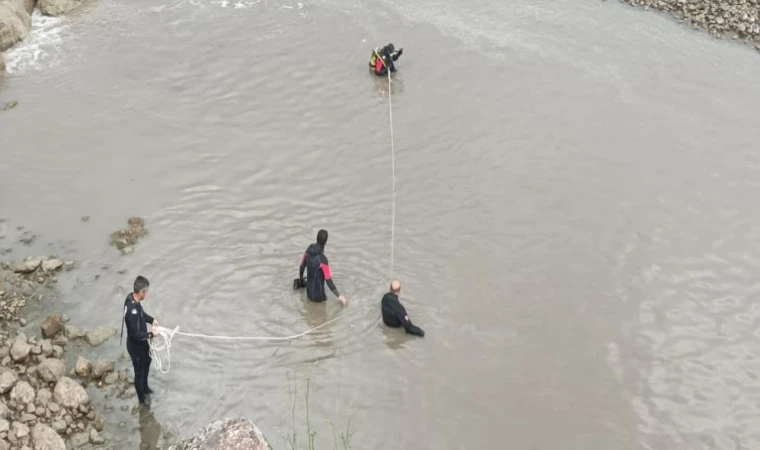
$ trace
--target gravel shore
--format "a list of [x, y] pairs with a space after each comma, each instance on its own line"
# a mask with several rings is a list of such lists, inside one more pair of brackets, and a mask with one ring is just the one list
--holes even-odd
[[760, 0], [727, 0], [723, 1], [715, 0], [620, 0], [634, 6], [662, 11], [690, 24], [695, 28], [705, 30], [715, 37], [741, 40], [760, 51]]

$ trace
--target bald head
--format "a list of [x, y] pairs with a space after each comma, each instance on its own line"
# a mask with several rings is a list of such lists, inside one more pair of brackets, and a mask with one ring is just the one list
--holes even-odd
[[398, 294], [399, 293], [401, 288], [400, 282], [401, 281], [393, 279], [390, 285], [390, 289], [394, 294]]

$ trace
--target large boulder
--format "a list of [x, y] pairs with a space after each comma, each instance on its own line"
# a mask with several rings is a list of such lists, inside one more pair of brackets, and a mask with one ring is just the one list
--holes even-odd
[[216, 450], [272, 450], [261, 431], [251, 421], [241, 418], [232, 418], [213, 422], [203, 428], [190, 438], [171, 446], [168, 450], [189, 450], [193, 449]]
[[48, 426], [37, 422], [33, 429], [32, 434], [34, 445], [34, 450], [65, 450], [66, 446], [64, 441], [55, 430]]
[[38, 7], [42, 14], [50, 16], [59, 16], [72, 10], [82, 4], [82, 0], [39, 0]]
[[54, 390], [54, 396], [55, 402], [69, 409], [77, 408], [81, 405], [87, 405], [89, 402], [88, 394], [82, 386], [72, 379], [67, 377], [61, 377]]

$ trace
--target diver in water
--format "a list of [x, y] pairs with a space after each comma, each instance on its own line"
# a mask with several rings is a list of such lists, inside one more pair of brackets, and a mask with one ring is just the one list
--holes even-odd
[[399, 300], [401, 289], [400, 280], [392, 280], [390, 287], [390, 291], [382, 297], [381, 304], [382, 319], [386, 326], [393, 328], [398, 328], [403, 327], [407, 333], [419, 336], [424, 338], [425, 333], [421, 328], [412, 323], [409, 318], [406, 310]]
[[393, 44], [391, 43], [380, 49], [374, 49], [369, 62], [370, 69], [378, 76], [383, 76], [387, 75], [389, 68], [391, 72], [396, 72], [394, 61], [397, 61], [403, 52], [403, 47], [396, 51]]

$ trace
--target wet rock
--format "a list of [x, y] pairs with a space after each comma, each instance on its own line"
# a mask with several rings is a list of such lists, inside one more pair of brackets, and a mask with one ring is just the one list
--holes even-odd
[[90, 330], [85, 333], [85, 337], [88, 343], [92, 346], [98, 346], [102, 344], [112, 337], [116, 334], [116, 330], [111, 328], [103, 327], [99, 327], [95, 329]]
[[103, 419], [99, 417], [96, 417], [93, 421], [92, 426], [93, 424], [94, 429], [95, 429], [100, 432], [104, 430], [105, 426]]
[[84, 378], [88, 378], [90, 375], [92, 367], [91, 363], [88, 360], [81, 356], [80, 355], [77, 359], [75, 366], [75, 372], [77, 376]]
[[50, 339], [54, 337], [62, 330], [63, 326], [62, 322], [60, 318], [57, 314], [52, 314], [54, 315], [50, 315], [42, 322], [41, 327], [42, 337]]
[[42, 265], [43, 258], [39, 257], [28, 257], [14, 268], [15, 273], [19, 273], [26, 274], [34, 272]]
[[119, 249], [123, 254], [127, 254], [133, 252], [133, 247], [137, 244], [138, 240], [147, 234], [145, 227], [144, 219], [137, 217], [133, 217], [128, 220], [128, 228], [116, 231], [111, 236], [111, 244]]
[[64, 346], [68, 344], [69, 343], [69, 339], [65, 336], [61, 334], [61, 335], [56, 336], [52, 341], [53, 346], [57, 345]]
[[0, 394], [4, 394], [8, 392], [13, 388], [16, 383], [18, 378], [15, 373], [9, 370], [0, 373]]
[[63, 267], [63, 261], [54, 258], [52, 259], [45, 260], [41, 262], [41, 267], [44, 272], [53, 272], [59, 270]]
[[50, 16], [60, 16], [78, 7], [83, 2], [80, 0], [39, 0], [38, 7], [42, 14]]
[[89, 443], [89, 433], [77, 433], [72, 435], [69, 442], [71, 447], [75, 449], [83, 447]]
[[12, 345], [10, 349], [10, 355], [13, 360], [19, 362], [25, 360], [31, 351], [31, 346], [28, 344], [26, 336], [23, 334], [19, 334], [14, 340]]
[[107, 384], [113, 384], [117, 382], [119, 377], [117, 373], [113, 372], [109, 373], [105, 376], [104, 381]]
[[18, 381], [15, 385], [11, 391], [10, 396], [11, 400], [21, 405], [26, 405], [33, 402], [35, 397], [35, 392], [31, 385], [26, 381]]
[[63, 376], [65, 368], [63, 361], [54, 358], [50, 358], [39, 364], [37, 368], [37, 372], [40, 378], [46, 382], [50, 383], [52, 382], [56, 382]]
[[170, 447], [169, 450], [185, 450], [198, 449], [202, 448], [211, 450], [234, 449], [261, 450], [269, 450], [271, 448], [261, 431], [251, 422], [242, 418], [232, 418], [213, 422], [200, 430], [192, 437]]
[[91, 444], [98, 445], [102, 444], [106, 441], [99, 435], [98, 431], [93, 428], [94, 429], [90, 429], [90, 436], [89, 436]]
[[46, 425], [38, 423], [33, 427], [33, 434], [34, 450], [65, 450], [66, 448], [65, 443], [55, 430]]
[[80, 405], [85, 405], [89, 403], [89, 398], [84, 388], [72, 379], [64, 376], [58, 381], [54, 390], [54, 398], [57, 403], [67, 408], [76, 408]]
[[81, 328], [75, 326], [69, 325], [64, 325], [64, 334], [71, 340], [85, 338], [85, 330]]
[[105, 375], [113, 371], [115, 366], [114, 362], [98, 361], [93, 365], [92, 374], [93, 379], [100, 379]]

